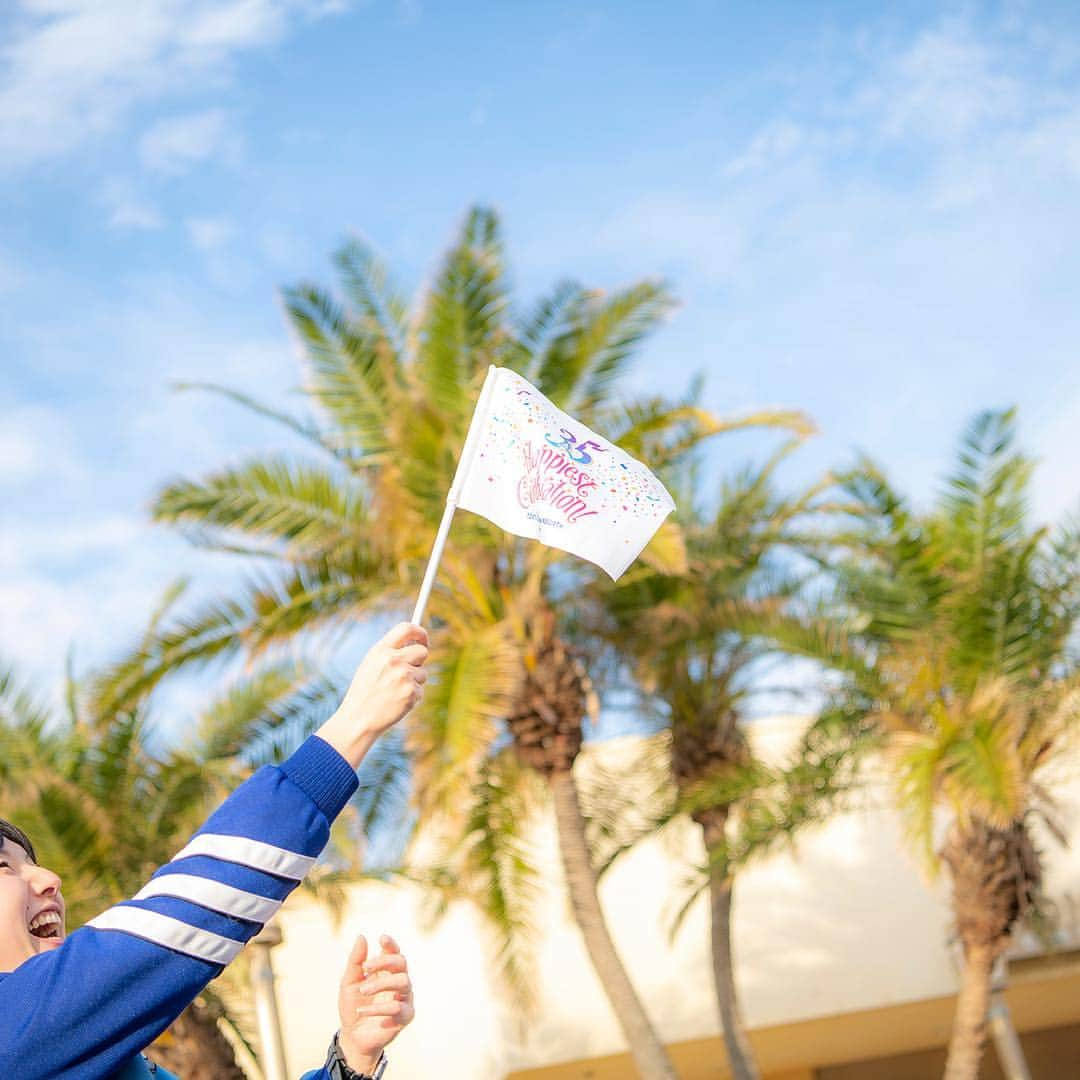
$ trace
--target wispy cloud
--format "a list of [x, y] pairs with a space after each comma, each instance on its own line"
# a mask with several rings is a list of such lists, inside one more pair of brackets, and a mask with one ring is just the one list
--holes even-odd
[[198, 250], [208, 253], [219, 251], [231, 241], [236, 233], [236, 226], [228, 216], [195, 217], [188, 219], [185, 224], [190, 241]]
[[[596, 244], [629, 267], [659, 267], [672, 277], [687, 306], [669, 332], [667, 348], [688, 355], [687, 369], [713, 364], [708, 393], [713, 407], [773, 398], [781, 385], [786, 402], [809, 409], [826, 433], [807, 452], [819, 467], [837, 464], [855, 443], [886, 462], [915, 493], [930, 491], [964, 423], [980, 408], [1019, 404], [1024, 443], [1047, 460], [1038, 499], [1040, 513], [1060, 512], [1077, 491], [1066, 464], [1075, 459], [1078, 390], [1063, 386], [1076, 361], [1069, 348], [1080, 337], [1080, 316], [1065, 298], [1073, 292], [1080, 221], [1080, 115], [1075, 92], [1080, 60], [1030, 28], [1023, 34], [992, 20], [947, 18], [904, 39], [853, 33], [843, 47], [843, 73], [778, 95], [735, 153], [727, 152], [710, 183], [656, 190], [616, 210], [597, 228]], [[696, 153], [702, 161], [727, 140], [706, 132]]]
[[86, 472], [76, 451], [71, 427], [59, 409], [40, 404], [6, 408], [0, 435], [0, 497], [25, 489], [38, 486], [43, 480], [66, 484], [85, 479]]
[[977, 34], [969, 20], [953, 17], [922, 33], [914, 42], [894, 56], [886, 55], [874, 76], [860, 90], [854, 99], [856, 111], [865, 116], [876, 116], [883, 135], [891, 137], [910, 137], [955, 142], [991, 125], [1009, 123], [1023, 117], [1030, 89], [1010, 66], [1019, 42], [999, 43], [996, 39]]
[[155, 172], [175, 175], [187, 172], [195, 165], [223, 153], [235, 156], [239, 136], [230, 129], [228, 117], [223, 109], [210, 109], [168, 117], [155, 123], [143, 134], [139, 144], [140, 159], [146, 167]]
[[163, 216], [156, 206], [139, 194], [130, 183], [114, 178], [106, 183], [102, 188], [100, 201], [107, 214], [107, 222], [111, 228], [125, 230], [156, 230], [162, 228], [164, 224]]
[[739, 176], [789, 158], [803, 148], [807, 135], [805, 130], [789, 120], [778, 120], [768, 124], [754, 135], [746, 149], [723, 168], [723, 174], [729, 177]]
[[[242, 337], [230, 326], [214, 323], [177, 281], [140, 278], [119, 292], [130, 299], [92, 315], [76, 301], [69, 325], [52, 327], [49, 337], [28, 342], [27, 365], [80, 389], [64, 404], [20, 403], [8, 401], [0, 430], [0, 568], [0, 655], [15, 661], [43, 687], [56, 685], [68, 645], [76, 645], [81, 668], [104, 659], [134, 641], [157, 597], [176, 576], [192, 571], [210, 589], [225, 588], [233, 567], [219, 565], [212, 555], [191, 549], [178, 535], [156, 528], [147, 520], [146, 505], [163, 479], [179, 470], [196, 475], [242, 452], [264, 452], [291, 444], [274, 426], [210, 394], [173, 391], [173, 381], [214, 381], [241, 387], [259, 386], [268, 400], [282, 402], [299, 378], [294, 357], [284, 336]], [[48, 353], [55, 349], [74, 359], [66, 372], [50, 367]], [[84, 351], [86, 340], [95, 340], [108, 362], [89, 364]]]
[[[827, 87], [806, 99], [797, 95], [780, 103], [781, 114], [768, 119], [721, 171], [725, 178], [737, 178], [791, 164], [823, 163], [831, 155], [858, 152], [846, 162], [848, 174], [874, 161], [874, 152], [902, 148], [944, 163], [961, 154], [970, 163], [981, 156], [999, 156], [1001, 150], [1024, 151], [1047, 161], [1060, 161], [1063, 150], [1072, 164], [1080, 147], [1080, 118], [1071, 89], [1080, 64], [1080, 56], [1065, 53], [1033, 27], [1023, 36], [1000, 25], [978, 25], [966, 18], [951, 15], [907, 41], [863, 34], [856, 55], [859, 73], [843, 84]], [[889, 163], [900, 176], [904, 171]]]
[[296, 18], [317, 18], [341, 12], [344, 5], [320, 0], [22, 0], [11, 20], [14, 31], [0, 53], [0, 162], [5, 170], [21, 169], [64, 154], [117, 130], [140, 104], [184, 96], [228, 81], [235, 55], [277, 41]]

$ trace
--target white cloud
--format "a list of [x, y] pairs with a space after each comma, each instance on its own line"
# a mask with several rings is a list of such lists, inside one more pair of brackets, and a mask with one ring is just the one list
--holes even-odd
[[47, 476], [61, 483], [75, 482], [86, 475], [75, 449], [72, 427], [61, 411], [44, 405], [7, 406], [4, 412], [0, 436], [0, 493], [37, 483]]
[[27, 522], [5, 521], [0, 530], [0, 560], [7, 574], [20, 573], [45, 564], [66, 564], [89, 557], [126, 549], [146, 531], [145, 524], [130, 516], [115, 513], [69, 522], [63, 529]]
[[211, 109], [174, 116], [158, 121], [145, 132], [139, 143], [139, 155], [144, 165], [152, 171], [175, 175], [186, 172], [201, 162], [225, 152], [235, 157], [238, 135], [231, 131], [226, 113], [220, 109]]
[[154, 230], [161, 228], [164, 223], [160, 213], [148, 204], [131, 201], [125, 201], [114, 206], [108, 220], [110, 227], [121, 229]]
[[987, 38], [976, 38], [967, 20], [947, 19], [941, 25], [920, 35], [912, 45], [884, 63], [874, 81], [864, 86], [855, 99], [858, 107], [879, 117], [882, 133], [888, 137], [911, 136], [947, 141], [962, 138], [989, 124], [1010, 121], [1021, 115], [1024, 89], [1020, 81], [1006, 70], [1002, 54]]
[[[37, 687], [57, 694], [67, 651], [74, 646], [81, 663], [99, 663], [133, 640], [171, 576], [179, 573], [184, 553], [175, 553], [169, 558], [167, 538], [153, 535], [150, 524], [125, 514], [70, 511], [63, 492], [57, 493], [66, 510], [47, 523], [43, 515], [9, 513], [0, 524], [0, 647], [0, 656], [13, 661]], [[56, 482], [55, 470], [41, 473], [41, 486], [49, 491]]]
[[[146, 507], [166, 478], [181, 473], [195, 477], [247, 453], [277, 452], [298, 445], [289, 433], [212, 394], [173, 391], [173, 380], [212, 381], [252, 389], [269, 402], [292, 408], [288, 393], [301, 376], [284, 334], [248, 337], [212, 321], [176, 281], [139, 278], [92, 318], [76, 318], [67, 337], [60, 328], [32, 347], [77, 356], [70, 373], [79, 378], [79, 391], [60, 407], [8, 403], [0, 426], [0, 653], [55, 697], [68, 647], [74, 644], [80, 670], [115, 656], [135, 639], [168, 583], [187, 573], [210, 595], [236, 587], [236, 561], [192, 549], [175, 531], [151, 525]], [[36, 350], [27, 359], [39, 370]]]
[[733, 177], [771, 165], [777, 161], [787, 159], [804, 146], [805, 140], [805, 133], [802, 128], [787, 119], [769, 123], [752, 138], [745, 151], [726, 165], [723, 170], [725, 175]]
[[247, 253], [239, 250], [233, 243], [238, 231], [232, 219], [224, 215], [189, 218], [185, 223], [185, 229], [190, 243], [204, 256], [206, 273], [210, 282], [224, 293], [240, 294], [251, 287], [257, 273], [257, 265]]
[[7, 478], [21, 478], [33, 474], [39, 466], [40, 456], [40, 447], [26, 432], [7, 429], [0, 432], [0, 482]]
[[224, 215], [215, 216], [195, 217], [187, 219], [185, 226], [189, 239], [196, 248], [205, 253], [218, 251], [227, 246], [236, 234], [236, 226], [230, 218]]
[[257, 239], [259, 251], [270, 265], [291, 274], [296, 266], [301, 265], [310, 257], [309, 245], [302, 239], [300, 233], [284, 224], [279, 224], [264, 229], [259, 233]]
[[0, 568], [0, 656], [12, 660], [33, 684], [57, 696], [67, 651], [74, 648], [79, 670], [108, 661], [134, 642], [168, 584], [184, 571], [198, 567], [197, 553], [186, 551], [180, 538], [152, 534], [150, 525], [118, 530], [112, 543], [103, 536], [83, 547], [82, 536], [93, 532], [98, 523], [92, 518], [73, 518], [55, 527], [64, 557], [63, 565], [34, 558], [32, 567]]
[[[1080, 175], [1080, 115], [1075, 106], [1075, 95], [1065, 88], [1080, 64], [1080, 53], [1066, 53], [1032, 27], [1025, 37], [1000, 26], [976, 28], [968, 18], [948, 17], [905, 43], [865, 33], [858, 35], [862, 74], [825, 92], [781, 103], [790, 114], [767, 120], [721, 171], [728, 181], [776, 167], [821, 166], [829, 156], [849, 152], [858, 156], [844, 162], [846, 175], [854, 175], [882, 149], [914, 155], [929, 152], [946, 168], [959, 159], [967, 172], [991, 161], [1008, 169], [1018, 154]], [[985, 190], [986, 175], [979, 174], [964, 186], [956, 176], [950, 182], [953, 189]]]
[[102, 189], [100, 202], [107, 214], [107, 223], [111, 228], [150, 231], [162, 228], [165, 222], [158, 208], [138, 194], [129, 183], [117, 180], [113, 180], [106, 183]]
[[14, 27], [0, 53], [0, 158], [7, 170], [22, 168], [59, 156], [118, 129], [135, 106], [212, 87], [229, 79], [234, 55], [279, 40], [294, 17], [316, 18], [342, 11], [342, 5], [321, 0], [22, 0], [10, 22]]
[[[795, 465], [806, 476], [849, 459], [853, 444], [878, 456], [916, 498], [927, 497], [951, 459], [962, 426], [980, 409], [1018, 404], [1023, 444], [1042, 456], [1035, 490], [1037, 515], [1052, 519], [1076, 503], [1080, 388], [1072, 377], [1080, 320], [1074, 303], [1077, 246], [1080, 242], [1080, 115], [1073, 94], [1080, 58], [1048, 60], [1041, 38], [1010, 35], [992, 23], [972, 24], [951, 20], [897, 45], [870, 38], [858, 44], [857, 74], [852, 74], [854, 43], [849, 39], [836, 77], [812, 93], [803, 85], [780, 96], [730, 161], [705, 183], [685, 180], [613, 210], [591, 239], [632, 274], [662, 268], [687, 306], [663, 332], [654, 357], [681, 357], [682, 370], [708, 369], [707, 404], [726, 411], [778, 397], [813, 414], [824, 430]], [[704, 161], [723, 136], [706, 132], [695, 154]]]
[[1060, 172], [1073, 179], [1080, 180], [1080, 108], [1069, 108], [1043, 118], [1018, 135], [1016, 148], [1018, 153], [1042, 169]]

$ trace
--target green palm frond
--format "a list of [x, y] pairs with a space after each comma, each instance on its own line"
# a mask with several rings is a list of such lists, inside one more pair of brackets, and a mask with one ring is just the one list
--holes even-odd
[[1022, 770], [1015, 749], [1015, 740], [1007, 728], [988, 718], [973, 725], [968, 737], [955, 743], [949, 755], [944, 791], [961, 823], [976, 817], [996, 827], [1004, 828], [1022, 814], [1024, 791]]
[[345, 616], [375, 615], [405, 600], [386, 588], [386, 574], [380, 561], [374, 568], [355, 552], [341, 567], [323, 563], [297, 567], [278, 577], [266, 575], [252, 577], [237, 597], [205, 601], [189, 612], [174, 614], [133, 651], [95, 677], [92, 694], [96, 709], [103, 711], [121, 708], [151, 692], [169, 674], [188, 668], [200, 669], [236, 658], [246, 651], [256, 655], [322, 628], [339, 629]]
[[403, 403], [403, 389], [397, 369], [397, 358], [367, 329], [351, 325], [339, 305], [327, 294], [312, 286], [302, 285], [285, 291], [283, 295], [286, 313], [304, 351], [309, 367], [309, 391], [333, 422], [334, 432], [328, 438], [332, 445], [358, 463], [383, 460], [390, 447], [386, 421]]
[[980, 689], [966, 712], [937, 710], [937, 720], [932, 730], [921, 733], [909, 732], [894, 736], [894, 756], [900, 804], [910, 839], [928, 867], [935, 869], [937, 861], [934, 826], [936, 808], [947, 807], [963, 829], [974, 820], [985, 822], [996, 828], [1004, 828], [1021, 817], [1025, 804], [1025, 778], [1017, 747], [1015, 720], [1008, 715], [1009, 703], [1001, 684]]
[[432, 651], [437, 658], [432, 680], [409, 728], [409, 745], [415, 761], [417, 773], [417, 793], [423, 809], [434, 806], [448, 812], [453, 796], [472, 783], [486, 758], [508, 708], [520, 676], [520, 659], [508, 625], [502, 622], [487, 624], [467, 619], [456, 613], [445, 630], [435, 632]]
[[487, 759], [474, 782], [468, 802], [468, 813], [458, 840], [444, 857], [445, 874], [428, 878], [429, 884], [437, 886], [441, 881], [450, 887], [448, 897], [464, 896], [470, 899], [482, 914], [492, 940], [496, 975], [520, 1011], [527, 1015], [536, 1005], [535, 949], [537, 930], [533, 916], [542, 881], [525, 831], [534, 817], [529, 782], [509, 750]]
[[169, 674], [191, 666], [203, 666], [237, 655], [242, 646], [244, 632], [250, 620], [250, 608], [243, 601], [233, 599], [208, 602], [192, 613], [176, 615], [141, 638], [139, 644], [125, 655], [94, 676], [88, 689], [91, 708], [100, 715], [106, 716], [132, 707], [141, 701]]
[[0, 662], [0, 726], [7, 728], [14, 728], [35, 733], [41, 733], [48, 719], [48, 711], [43, 701], [38, 699], [28, 687], [22, 684], [13, 668]]
[[491, 209], [476, 207], [468, 214], [458, 242], [446, 256], [440, 271], [427, 294], [417, 330], [418, 339], [415, 374], [427, 400], [440, 412], [452, 416], [466, 415], [473, 399], [466, 395], [478, 376], [499, 360], [506, 337], [505, 321], [508, 305], [504, 276], [504, 254], [497, 215]]
[[588, 423], [593, 411], [608, 400], [613, 385], [625, 372], [626, 365], [639, 345], [672, 309], [674, 302], [665, 284], [658, 281], [644, 281], [606, 296], [598, 292], [588, 293], [577, 308], [575, 320], [569, 331], [552, 341], [538, 370], [538, 388], [560, 408]]
[[398, 728], [382, 736], [365, 759], [358, 774], [359, 787], [351, 802], [357, 814], [356, 825], [364, 836], [382, 836], [390, 829], [399, 830], [409, 817], [412, 780], [412, 764], [406, 747], [404, 733]]
[[849, 678], [855, 686], [871, 697], [878, 691], [880, 680], [875, 654], [864, 647], [860, 632], [865, 625], [857, 615], [849, 620], [834, 618], [827, 609], [810, 607], [807, 611], [791, 615], [762, 606], [737, 605], [731, 611], [731, 623], [742, 633], [762, 636], [788, 653], [821, 663]]
[[[521, 320], [511, 315], [500, 221], [492, 210], [474, 208], [429, 285], [408, 308], [367, 244], [350, 242], [335, 255], [336, 293], [305, 282], [283, 292], [286, 315], [305, 359], [315, 424], [277, 413], [235, 391], [219, 391], [334, 454], [320, 465], [297, 464], [292, 458], [261, 458], [166, 490], [157, 515], [217, 550], [246, 555], [245, 579], [225, 597], [166, 612], [133, 654], [99, 678], [93, 702], [131, 708], [142, 703], [168, 671], [247, 659], [248, 677], [205, 718], [211, 732], [169, 761], [170, 778], [156, 780], [173, 800], [161, 826], [180, 820], [185, 799], [199, 788], [191, 764], [214, 752], [201, 777], [207, 791], [223, 788], [262, 754], [274, 755], [306, 722], [316, 704], [288, 687], [293, 672], [277, 663], [284, 650], [315, 633], [332, 649], [355, 621], [411, 602], [437, 526], [475, 400], [489, 363], [518, 369], [569, 412], [626, 443], [666, 476], [689, 483], [701, 440], [728, 430], [771, 425], [804, 436], [810, 427], [803, 415], [779, 410], [728, 420], [698, 407], [699, 385], [678, 401], [616, 402], [618, 385], [639, 345], [674, 306], [664, 284], [646, 280], [607, 295], [564, 282]], [[420, 813], [430, 829], [442, 830], [446, 861], [412, 871], [439, 885], [441, 894], [472, 898], [498, 929], [499, 964], [520, 993], [527, 987], [531, 869], [520, 832], [533, 784], [507, 752], [507, 725], [522, 684], [521, 646], [538, 610], [559, 610], [559, 639], [587, 630], [592, 571], [538, 545], [506, 536], [477, 517], [461, 514], [430, 605], [435, 663], [425, 700], [411, 718], [405, 747], [388, 741], [372, 758], [351, 812], [354, 825], [389, 831]], [[728, 599], [752, 607], [784, 607], [797, 589], [761, 551], [795, 529], [802, 507], [769, 532], [747, 525], [756, 511], [746, 498], [742, 519], [728, 524], [755, 548], [751, 572], [740, 575], [731, 560], [704, 573], [709, 554], [693, 519], [667, 523], [629, 579], [624, 597], [658, 594], [663, 616], [639, 621], [663, 639], [665, 653], [647, 656], [675, 675], [701, 670], [697, 685], [672, 697], [683, 709], [741, 707], [746, 677], [764, 648], [740, 639]], [[681, 633], [690, 658], [681, 669], [673, 661]], [[340, 855], [358, 838], [344, 830]], [[779, 505], [762, 496], [761, 513]], [[677, 612], [689, 606], [691, 627]]]
[[548, 351], [555, 347], [557, 342], [571, 332], [580, 311], [587, 299], [587, 293], [580, 284], [574, 281], [565, 281], [558, 284], [550, 295], [541, 299], [530, 314], [518, 322], [516, 330], [504, 356], [505, 365], [517, 371], [534, 384], [540, 383]]
[[1023, 530], [1026, 513], [1026, 493], [1034, 462], [1015, 450], [1015, 409], [1001, 412], [990, 411], [979, 414], [972, 423], [962, 441], [957, 468], [948, 480], [941, 502], [954, 545], [967, 552], [971, 565], [978, 569], [1004, 547], [1009, 547]]
[[[763, 662], [784, 651], [819, 659], [823, 654], [848, 671], [845, 689], [875, 685], [874, 658], [855, 631], [834, 619], [832, 608], [806, 590], [818, 568], [798, 565], [807, 535], [824, 545], [814, 527], [832, 512], [827, 497], [834, 481], [830, 476], [792, 495], [779, 493], [775, 473], [803, 441], [796, 421], [796, 437], [785, 440], [761, 463], [728, 473], [708, 514], [689, 500], [680, 507], [679, 522], [685, 539], [686, 565], [675, 572], [655, 573], [641, 567], [604, 592], [603, 635], [631, 661], [640, 688], [663, 704], [659, 714], [672, 733], [670, 769], [678, 779], [677, 797], [652, 823], [657, 831], [688, 815], [703, 825], [721, 813], [727, 826], [723, 841], [712, 835], [707, 863], [697, 868], [684, 914], [712, 877], [727, 877], [828, 814], [853, 789], [865, 745], [851, 719], [858, 711], [832, 709], [785, 764], [773, 765], [756, 759], [742, 727], [746, 700], [760, 682]], [[625, 848], [608, 843], [616, 857]]]
[[277, 458], [262, 458], [213, 475], [202, 481], [177, 481], [163, 488], [153, 505], [153, 514], [156, 521], [183, 525], [191, 528], [189, 535], [198, 542], [204, 535], [212, 543], [224, 530], [282, 546], [286, 553], [315, 559], [344, 547], [363, 548], [370, 544], [371, 535], [366, 493], [356, 480], [312, 464]]
[[899, 794], [914, 845], [932, 864], [934, 809], [946, 811], [963, 827], [975, 821], [1001, 829], [1023, 818], [1034, 771], [1053, 758], [1062, 734], [1043, 727], [1070, 695], [1068, 677], [1075, 664], [1068, 651], [1080, 615], [1075, 598], [1080, 569], [1067, 561], [1080, 547], [1057, 547], [1064, 535], [1027, 524], [1027, 498], [1032, 472], [1031, 460], [1016, 449], [1014, 411], [980, 413], [964, 435], [955, 467], [940, 498], [928, 513], [916, 514], [869, 462], [845, 479], [850, 511], [864, 524], [848, 555], [834, 565], [848, 621], [879, 676], [876, 686], [866, 681], [867, 708], [893, 728], [900, 780]]
[[253, 413], [271, 421], [291, 431], [305, 441], [314, 445], [332, 456], [338, 456], [338, 451], [326, 441], [325, 437], [313, 420], [294, 416], [272, 407], [254, 397], [236, 389], [209, 382], [181, 382], [174, 383], [174, 389], [180, 392], [199, 391], [222, 397]]
[[668, 520], [661, 525], [639, 557], [641, 567], [661, 574], [672, 575], [683, 573], [687, 570], [688, 562], [687, 547], [684, 532], [677, 522]]
[[602, 755], [591, 750], [585, 750], [578, 772], [578, 794], [588, 831], [589, 845], [598, 874], [602, 876], [623, 855], [645, 839], [662, 831], [681, 810], [670, 769], [671, 735], [666, 730], [641, 741], [628, 761], [605, 763]]
[[1032, 692], [1024, 703], [1023, 730], [1019, 740], [1018, 751], [1026, 775], [1035, 779], [1049, 766], [1070, 760], [1080, 745], [1080, 673], [1075, 667], [1067, 677], [1050, 680]]
[[207, 761], [238, 758], [254, 763], [278, 757], [273, 751], [267, 752], [266, 743], [285, 728], [290, 745], [295, 745], [324, 719], [340, 699], [342, 689], [331, 679], [305, 671], [303, 667], [293, 662], [276, 662], [248, 675], [226, 688], [204, 712], [184, 751], [196, 760]]
[[360, 239], [353, 239], [342, 247], [334, 256], [334, 263], [338, 271], [345, 295], [350, 303], [354, 318], [373, 336], [383, 338], [397, 356], [403, 356], [407, 326], [407, 305], [392, 285], [388, 270], [372, 249]]
[[935, 736], [908, 732], [893, 736], [893, 751], [895, 766], [895, 780], [899, 806], [909, 841], [925, 866], [933, 872], [937, 865], [935, 846], [936, 840], [934, 826], [942, 764], [949, 747], [949, 740], [946, 733], [940, 732]]

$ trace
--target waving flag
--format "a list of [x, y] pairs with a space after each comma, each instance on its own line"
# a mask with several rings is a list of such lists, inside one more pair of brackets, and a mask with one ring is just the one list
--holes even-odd
[[544, 543], [594, 562], [616, 580], [638, 556], [675, 506], [670, 494], [646, 467], [607, 440], [560, 410], [521, 376], [511, 370], [491, 366], [472, 419], [413, 614], [413, 622], [421, 622], [457, 506], [479, 514], [509, 532]]
[[531, 538], [594, 562], [616, 580], [634, 561], [675, 506], [673, 500], [659, 480], [639, 461], [557, 408], [525, 379], [509, 369], [491, 367], [470, 428], [455, 484], [457, 505], [480, 515], [515, 535]]

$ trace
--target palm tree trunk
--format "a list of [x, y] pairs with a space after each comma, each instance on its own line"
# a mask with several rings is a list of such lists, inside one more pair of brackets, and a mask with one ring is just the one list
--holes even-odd
[[731, 934], [732, 899], [734, 882], [724, 859], [720, 856], [728, 813], [727, 808], [715, 808], [695, 815], [702, 826], [706, 848], [710, 859], [710, 901], [713, 974], [723, 1036], [732, 1080], [759, 1080], [760, 1073], [740, 1010], [734, 975], [734, 963]]
[[991, 945], [977, 944], [966, 948], [956, 1012], [946, 1065], [944, 1080], [977, 1080], [981, 1060], [984, 1052], [987, 1033], [987, 1015], [991, 991], [991, 982], [995, 951]]
[[605, 922], [598, 895], [596, 875], [586, 841], [585, 825], [572, 772], [568, 768], [551, 772], [549, 779], [552, 791], [560, 850], [573, 912], [584, 939], [589, 956], [627, 1041], [641, 1080], [677, 1080], [677, 1074], [664, 1046], [654, 1029], [619, 957]]
[[154, 1062], [174, 1073], [182, 1080], [246, 1080], [245, 1075], [236, 1062], [233, 1048], [218, 1027], [216, 1010], [193, 1004], [184, 1010], [163, 1036], [148, 1048], [147, 1055]]

